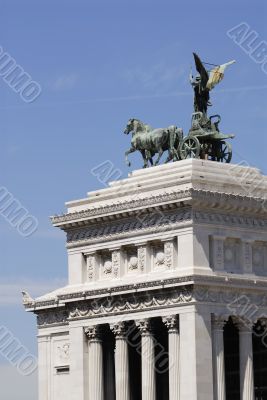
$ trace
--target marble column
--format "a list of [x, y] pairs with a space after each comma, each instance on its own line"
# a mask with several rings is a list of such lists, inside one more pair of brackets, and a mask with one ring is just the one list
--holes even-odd
[[89, 340], [89, 400], [104, 400], [104, 385], [103, 362], [103, 351], [101, 335], [101, 331], [99, 326], [91, 326], [93, 327], [86, 328], [85, 332]]
[[174, 315], [172, 316], [168, 316], [163, 318], [163, 323], [167, 326], [168, 330], [169, 354], [169, 400], [179, 400], [179, 389], [180, 381], [179, 377], [180, 359], [180, 348], [179, 350], [180, 342], [178, 324], [178, 316]]
[[116, 342], [115, 349], [115, 370], [116, 392], [116, 400], [130, 400], [130, 391], [129, 368], [129, 361], [128, 346], [127, 337], [125, 333], [125, 323], [123, 322], [116, 323], [118, 324], [111, 325], [111, 329], [114, 333]]
[[139, 329], [141, 333], [141, 353], [142, 363], [141, 361], [142, 369], [142, 400], [156, 400], [156, 383], [155, 360], [155, 344], [153, 334], [151, 328], [151, 323], [149, 319], [136, 320], [136, 324]]
[[226, 400], [225, 374], [224, 351], [224, 339], [223, 332], [224, 326], [226, 322], [226, 317], [222, 316], [212, 315], [212, 327], [213, 361], [213, 371], [214, 393], [214, 400]]
[[239, 347], [240, 369], [240, 396], [241, 400], [254, 400], [254, 382], [253, 359], [253, 348], [252, 344], [253, 322], [246, 320], [238, 319], [234, 322], [238, 328], [239, 332]]

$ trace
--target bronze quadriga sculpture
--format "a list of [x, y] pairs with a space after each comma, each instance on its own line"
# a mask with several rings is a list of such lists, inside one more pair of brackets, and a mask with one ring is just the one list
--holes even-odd
[[[190, 76], [190, 82], [194, 91], [194, 113], [192, 114], [191, 127], [187, 136], [183, 138], [183, 130], [173, 125], [167, 128], [152, 129], [149, 125], [145, 124], [139, 120], [132, 118], [128, 122], [124, 132], [126, 134], [132, 133], [131, 147], [125, 154], [127, 164], [130, 166], [128, 155], [133, 152], [140, 151], [144, 162], [143, 167], [158, 165], [161, 158], [164, 152], [168, 151], [168, 156], [165, 162], [182, 160], [188, 158], [199, 158], [213, 161], [230, 163], [232, 156], [232, 147], [225, 139], [234, 138], [234, 135], [225, 135], [220, 132], [219, 125], [221, 118], [219, 115], [213, 115], [209, 117], [207, 111], [210, 104], [210, 91], [223, 79], [225, 68], [235, 62], [231, 61], [225, 64], [214, 66], [213, 70], [207, 71], [197, 54], [193, 53], [196, 67], [198, 74], [194, 79], [191, 71]], [[157, 160], [154, 162], [153, 158], [157, 153]]]

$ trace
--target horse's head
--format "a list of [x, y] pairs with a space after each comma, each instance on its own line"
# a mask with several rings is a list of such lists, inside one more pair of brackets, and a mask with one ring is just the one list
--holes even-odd
[[135, 129], [135, 125], [137, 121], [136, 119], [133, 118], [129, 119], [129, 120], [124, 131], [124, 134], [128, 134], [134, 130]]

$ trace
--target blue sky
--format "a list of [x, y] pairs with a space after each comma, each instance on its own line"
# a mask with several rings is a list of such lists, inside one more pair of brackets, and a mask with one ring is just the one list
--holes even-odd
[[[241, 0], [218, 2], [211, 1], [143, 0], [54, 1], [2, 0], [0, 18], [0, 44], [42, 88], [42, 93], [33, 103], [27, 104], [0, 78], [0, 132], [1, 136], [0, 157], [0, 187], [5, 186], [39, 221], [38, 230], [30, 238], [23, 238], [0, 214], [0, 322], [13, 332], [31, 352], [36, 352], [35, 317], [25, 313], [21, 305], [20, 289], [27, 288], [36, 296], [66, 282], [67, 269], [64, 234], [51, 226], [49, 216], [63, 211], [65, 201], [84, 197], [88, 191], [102, 186], [90, 172], [92, 168], [109, 159], [126, 177], [129, 170], [124, 163], [124, 153], [130, 144], [130, 138], [122, 134], [128, 119], [134, 116], [155, 127], [162, 127], [176, 124], [188, 131], [192, 109], [192, 93], [188, 80], [189, 68], [193, 64], [192, 51], [197, 51], [205, 61], [218, 64], [235, 58], [237, 63], [229, 68], [223, 81], [212, 93], [212, 113], [220, 113], [222, 117], [221, 131], [236, 134], [234, 146], [234, 162], [246, 161], [250, 166], [256, 166], [266, 173], [266, 105], [267, 76], [256, 62], [227, 36], [227, 31], [243, 21], [258, 33], [258, 41], [267, 40], [266, 17], [266, 2]], [[36, 400], [36, 375], [23, 379], [0, 355], [0, 385], [6, 387], [5, 400]], [[140, 155], [131, 155], [134, 170], [141, 166]], [[8, 386], [9, 381], [17, 384]]]

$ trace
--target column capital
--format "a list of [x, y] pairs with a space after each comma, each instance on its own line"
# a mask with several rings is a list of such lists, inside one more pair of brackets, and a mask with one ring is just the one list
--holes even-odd
[[84, 331], [87, 337], [90, 342], [95, 341], [100, 341], [101, 343], [102, 339], [101, 336], [102, 332], [101, 327], [100, 325], [93, 325], [95, 326], [91, 326], [84, 329]]
[[171, 333], [177, 333], [178, 331], [179, 322], [178, 321], [178, 316], [176, 315], [171, 315], [162, 318], [163, 323], [165, 324], [170, 334]]
[[110, 328], [112, 332], [113, 332], [116, 339], [120, 339], [125, 337], [126, 331], [126, 323], [122, 321], [120, 321], [120, 322], [112, 324], [110, 324]]
[[140, 331], [142, 336], [150, 335], [152, 334], [152, 330], [151, 319], [147, 318], [143, 318], [145, 319], [136, 320], [135, 323], [137, 327]]
[[234, 324], [238, 329], [240, 333], [251, 333], [254, 325], [254, 321], [248, 318], [240, 317], [232, 317], [233, 322]]
[[224, 327], [229, 317], [226, 315], [222, 315], [212, 314], [211, 318], [212, 324], [212, 326], [213, 330], [217, 330], [219, 331], [223, 330]]

